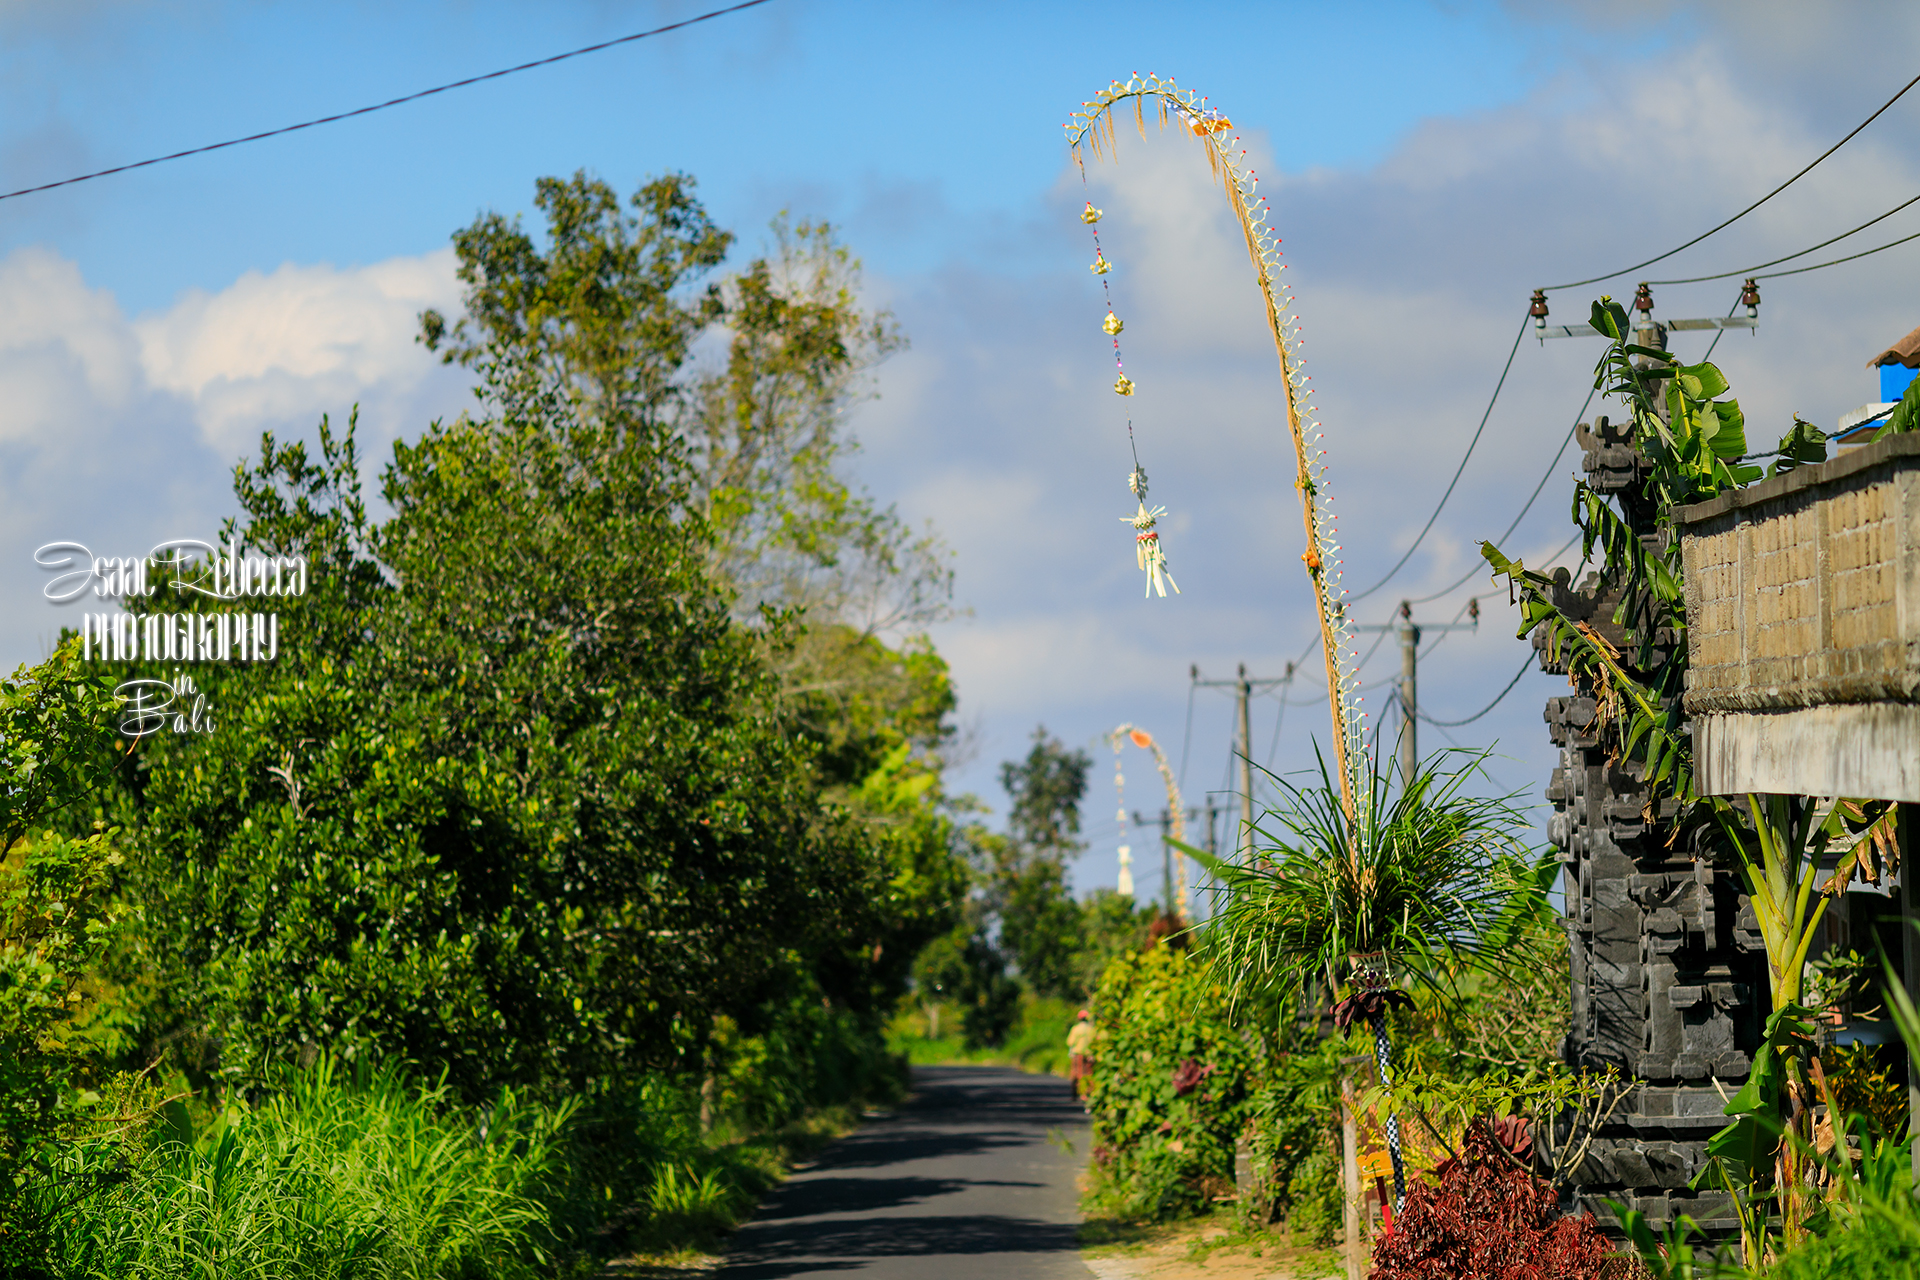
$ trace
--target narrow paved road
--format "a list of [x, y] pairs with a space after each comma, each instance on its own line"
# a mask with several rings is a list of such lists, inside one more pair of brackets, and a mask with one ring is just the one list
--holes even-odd
[[[914, 1068], [914, 1094], [905, 1106], [827, 1148], [816, 1162], [770, 1194], [753, 1220], [736, 1232], [720, 1275], [727, 1280], [785, 1280], [789, 1277], [846, 1274], [865, 1280], [1089, 1280], [1092, 1274], [1079, 1259], [1074, 1235], [1079, 1220], [1075, 1179], [1087, 1151], [1085, 1117], [1064, 1080], [999, 1067]], [[1062, 1137], [1072, 1144], [1073, 1155], [1060, 1148]]]

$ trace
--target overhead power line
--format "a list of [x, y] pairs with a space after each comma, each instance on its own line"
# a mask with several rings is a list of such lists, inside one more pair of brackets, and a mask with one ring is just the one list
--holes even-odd
[[1884, 220], [1920, 201], [1919, 194], [1851, 229], [1791, 254], [1765, 262], [1731, 271], [1689, 278], [1647, 281], [1651, 285], [1679, 285], [1750, 276], [1766, 268], [1799, 258], [1847, 238]]
[[[1515, 530], [1543, 491], [1546, 483], [1553, 475], [1573, 438], [1582, 417], [1590, 405], [1596, 390], [1591, 388], [1545, 472], [1516, 517], [1495, 541], [1504, 542]], [[1476, 566], [1447, 586], [1426, 596], [1409, 600], [1411, 604], [1427, 603], [1449, 594], [1483, 571], [1482, 567]]]
[[1531, 321], [1531, 315], [1522, 316], [1522, 321], [1487, 407], [1450, 482], [1423, 528], [1401, 558], [1381, 579], [1365, 590], [1349, 597], [1349, 602], [1361, 600], [1376, 592], [1395, 576], [1419, 547], [1454, 491], [1483, 433], [1509, 373], [1519, 346]]
[[764, 4], [769, 0], [745, 0], [739, 3], [667, 25], [605, 41], [522, 64], [444, 84], [371, 105], [241, 137], [231, 139], [0, 194], [2, 201], [257, 141], [365, 115], [463, 87], [470, 86], [667, 33]]
[[[1676, 248], [1619, 271], [1562, 284], [1545, 286], [1546, 291], [1577, 287], [1626, 275], [1673, 256], [1718, 232], [1766, 203], [1841, 148], [1920, 83], [1920, 76], [1913, 78], [1875, 112], [1795, 174], [1739, 212]], [[1352, 602], [1367, 598], [1389, 582], [1405, 566], [1431, 530], [1457, 486], [1484, 430], [1510, 371], [1528, 321], [1523, 320], [1488, 405], [1453, 476], [1423, 528], [1393, 567], [1372, 586], [1349, 597]], [[1858, 232], [1920, 200], [1919, 196], [1847, 232], [1793, 254], [1758, 265], [1771, 266], [1797, 258]], [[1874, 249], [1828, 262], [1759, 277], [1770, 278], [1821, 269], [1873, 254], [1920, 237], [1919, 233]], [[1508, 536], [1534, 502], [1567, 446], [1564, 440], [1549, 470], [1503, 538]], [[1659, 283], [1690, 283], [1755, 273], [1757, 266], [1736, 272]], [[1421, 603], [1452, 591], [1473, 575], [1474, 570], [1444, 590], [1424, 598]]]
[[1897, 102], [1920, 81], [1920, 76], [1916, 76], [1871, 115], [1803, 168], [1758, 199], [1735, 214], [1675, 248], [1631, 266], [1585, 279], [1543, 287], [1549, 291], [1592, 284], [1637, 272], [1646, 267], [1671, 257], [1701, 242], [1762, 206], [1836, 152]]
[[1754, 279], [1772, 279], [1819, 270], [1873, 255], [1920, 238], [1920, 233], [1915, 233], [1871, 249], [1809, 266], [1755, 276]]
[[1437, 720], [1416, 709], [1417, 718], [1437, 728], [1460, 727], [1474, 722], [1488, 714], [1516, 687], [1519, 680], [1536, 661], [1535, 657], [1530, 654], [1508, 684], [1494, 700], [1479, 712], [1460, 720], [1444, 721]]

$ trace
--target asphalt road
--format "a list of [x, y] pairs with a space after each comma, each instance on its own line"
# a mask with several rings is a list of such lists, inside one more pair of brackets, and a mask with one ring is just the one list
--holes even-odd
[[1075, 1179], [1088, 1151], [1085, 1117], [1065, 1081], [1000, 1067], [914, 1068], [914, 1093], [902, 1108], [826, 1148], [817, 1161], [770, 1194], [753, 1220], [736, 1231], [720, 1274], [726, 1280], [770, 1280], [819, 1275], [857, 1275], [860, 1280], [1087, 1280], [1093, 1275], [1079, 1259], [1074, 1236], [1079, 1219]]

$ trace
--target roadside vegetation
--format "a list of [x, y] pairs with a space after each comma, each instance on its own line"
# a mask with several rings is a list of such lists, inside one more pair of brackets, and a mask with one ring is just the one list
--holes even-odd
[[[74, 643], [0, 684], [0, 1274], [15, 1277], [588, 1276], [616, 1257], [709, 1247], [796, 1155], [905, 1083], [884, 1032], [922, 949], [963, 919], [970, 876], [959, 824], [941, 782], [954, 693], [923, 628], [950, 609], [945, 551], [845, 479], [846, 411], [866, 393], [868, 370], [903, 342], [889, 316], [861, 309], [857, 263], [825, 225], [777, 221], [766, 255], [722, 273], [734, 237], [711, 222], [682, 174], [650, 181], [628, 200], [586, 174], [538, 183], [539, 231], [490, 213], [455, 235], [464, 313], [422, 316], [421, 341], [477, 374], [474, 406], [365, 464], [352, 417], [300, 443], [267, 438], [233, 473], [239, 515], [219, 534], [261, 554], [307, 558], [310, 591], [282, 598], [275, 661], [195, 666], [218, 731], [120, 738], [112, 687], [140, 671], [79, 662]], [[218, 609], [162, 572], [132, 611]]]
[[[1696, 795], [1681, 703], [1686, 647], [1656, 639], [1685, 633], [1683, 564], [1666, 527], [1672, 508], [1754, 480], [1741, 411], [1712, 365], [1676, 366], [1664, 352], [1630, 345], [1625, 311], [1603, 298], [1592, 324], [1616, 339], [1597, 372], [1598, 385], [1629, 404], [1648, 475], [1639, 494], [1662, 536], [1639, 537], [1603, 495], [1582, 485], [1574, 510], [1607, 584], [1622, 588], [1616, 621], [1637, 651], [1631, 661], [1560, 607], [1562, 583], [1485, 550], [1525, 607], [1524, 636], [1539, 629], [1577, 687], [1604, 708], [1606, 741], [1620, 763], [1654, 784], [1661, 813], [1740, 878], [1767, 952], [1771, 1011], [1747, 1081], [1731, 1096], [1694, 1187], [1728, 1192], [1739, 1229], [1710, 1236], [1686, 1217], [1659, 1227], [1615, 1205], [1628, 1248], [1603, 1235], [1593, 1217], [1564, 1211], [1588, 1142], [1636, 1085], [1611, 1070], [1575, 1070], [1560, 1056], [1568, 1009], [1566, 941], [1549, 896], [1557, 861], [1528, 849], [1529, 823], [1504, 800], [1476, 799], [1475, 760], [1445, 752], [1400, 787], [1370, 766], [1350, 794], [1334, 776], [1277, 781], [1282, 796], [1244, 865], [1207, 860], [1221, 888], [1215, 915], [1185, 941], [1113, 960], [1094, 990], [1093, 1173], [1086, 1202], [1101, 1237], [1232, 1208], [1241, 1232], [1282, 1229], [1295, 1245], [1330, 1244], [1341, 1229], [1340, 1080], [1354, 1080], [1360, 1149], [1381, 1155], [1370, 1178], [1401, 1210], [1370, 1253], [1370, 1280], [1516, 1275], [1703, 1280], [1708, 1277], [1908, 1276], [1920, 1251], [1905, 1092], [1882, 1053], [1820, 1045], [1816, 1025], [1842, 1009], [1877, 1006], [1919, 1054], [1920, 1015], [1885, 961], [1853, 954], [1805, 964], [1826, 900], [1857, 873], [1877, 880], [1913, 842], [1911, 806], [1799, 796], [1725, 798]], [[1799, 422], [1770, 455], [1772, 473], [1825, 458], [1825, 437]], [[1889, 432], [1920, 422], [1920, 394], [1911, 391]]]
[[1000, 766], [1007, 813], [1003, 832], [970, 821], [959, 830], [970, 888], [954, 926], [923, 949], [915, 963], [913, 993], [891, 1020], [890, 1044], [914, 1063], [972, 1062], [1014, 1064], [1031, 1071], [1068, 1074], [1067, 1033], [1099, 985], [1112, 959], [1140, 952], [1154, 936], [1181, 929], [1156, 909], [1104, 888], [1077, 899], [1071, 891], [1071, 865], [1087, 847], [1080, 838], [1080, 807], [1092, 760], [1084, 750], [1071, 749], [1038, 727], [1026, 756]]

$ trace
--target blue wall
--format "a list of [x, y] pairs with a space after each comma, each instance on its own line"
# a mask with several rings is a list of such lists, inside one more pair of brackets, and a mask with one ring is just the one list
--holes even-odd
[[1881, 402], [1892, 402], [1900, 400], [1908, 387], [1920, 373], [1920, 369], [1910, 369], [1896, 363], [1879, 366]]

